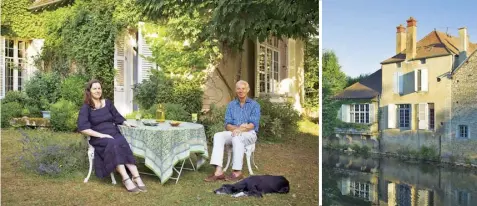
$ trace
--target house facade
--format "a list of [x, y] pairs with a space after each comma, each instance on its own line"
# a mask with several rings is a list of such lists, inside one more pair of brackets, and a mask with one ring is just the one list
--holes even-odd
[[430, 147], [436, 151], [440, 151], [440, 141], [448, 135], [452, 113], [451, 107], [452, 103], [451, 94], [452, 82], [450, 75], [454, 69], [464, 61], [467, 52], [476, 50], [477, 45], [469, 43], [466, 28], [459, 29], [459, 37], [455, 37], [439, 31], [433, 31], [417, 42], [417, 21], [411, 17], [407, 22], [407, 29], [401, 25], [397, 27], [396, 38], [396, 55], [382, 62], [382, 94], [381, 99], [382, 121], [380, 127], [382, 131], [381, 148], [382, 152], [395, 152], [411, 150], [418, 150], [423, 146]]
[[[280, 39], [272, 37], [263, 42], [255, 40], [246, 40], [244, 44], [244, 50], [242, 55], [235, 52], [226, 52], [220, 64], [210, 73], [204, 88], [204, 103], [203, 107], [206, 111], [211, 104], [226, 105], [233, 97], [229, 94], [234, 94], [237, 73], [240, 73], [241, 79], [249, 82], [251, 88], [250, 97], [270, 96], [273, 102], [292, 102], [295, 108], [301, 112], [304, 101], [304, 42], [296, 39]], [[145, 34], [144, 29], [145, 22], [138, 22], [138, 29], [124, 31], [122, 35], [118, 36], [115, 43], [114, 66], [116, 73], [114, 80], [114, 103], [122, 115], [130, 113], [139, 108], [133, 102], [134, 93], [133, 89], [134, 85], [148, 79], [153, 69], [160, 69], [157, 65], [147, 59], [153, 56], [151, 49], [147, 42], [147, 38], [154, 38], [154, 34]], [[40, 54], [44, 40], [40, 39], [19, 39], [0, 35], [0, 98], [4, 97], [5, 93], [12, 90], [21, 90], [24, 84], [36, 70], [33, 63], [34, 57]], [[73, 2], [66, 0], [59, 1], [43, 0], [36, 0], [29, 9], [33, 11], [40, 11], [44, 9], [51, 9]], [[239, 65], [241, 60], [241, 70]]]
[[476, 165], [477, 153], [475, 149], [477, 146], [477, 133], [475, 129], [477, 128], [477, 89], [475, 85], [477, 81], [476, 70], [477, 72], [477, 51], [474, 51], [452, 74], [452, 87], [451, 89], [452, 105], [451, 109], [452, 113], [452, 117], [449, 123], [449, 134], [442, 141], [442, 151], [443, 157], [455, 157], [458, 159], [470, 159]]
[[[345, 89], [334, 98], [343, 99], [347, 102], [362, 102], [364, 91], [372, 91], [373, 86], [364, 87], [366, 81], [371, 81], [380, 85], [379, 95], [367, 95], [376, 105], [374, 113], [378, 114], [377, 127], [370, 127], [370, 133], [377, 133], [379, 137], [379, 152], [386, 153], [406, 153], [411, 150], [418, 151], [423, 147], [431, 148], [443, 158], [452, 157], [462, 160], [466, 158], [477, 159], [477, 155], [473, 148], [477, 145], [472, 138], [471, 128], [475, 127], [474, 120], [474, 96], [477, 91], [473, 85], [477, 80], [473, 73], [476, 66], [476, 58], [477, 44], [470, 42], [466, 27], [458, 29], [458, 37], [434, 30], [421, 39], [417, 41], [417, 21], [411, 17], [407, 21], [407, 28], [401, 25], [396, 28], [396, 55], [381, 62], [381, 68], [379, 72], [380, 79], [378, 80], [374, 77], [375, 73], [366, 79]], [[336, 128], [336, 135], [342, 143], [353, 143], [352, 139], [358, 139], [368, 134], [361, 132], [357, 134], [356, 130]], [[343, 104], [337, 118], [346, 123], [356, 123], [348, 106]], [[370, 143], [362, 141], [361, 145]], [[370, 124], [366, 122], [359, 124]]]
[[381, 82], [382, 70], [380, 69], [372, 74], [368, 77], [348, 87], [333, 97], [340, 102], [340, 107], [337, 118], [342, 122], [335, 130], [336, 137], [338, 138], [340, 144], [344, 144], [351, 145], [355, 144], [360, 145], [366, 145], [375, 150], [377, 150], [379, 145], [378, 141], [379, 133], [379, 117], [378, 119], [381, 95]]
[[254, 98], [268, 96], [272, 102], [283, 102], [287, 101], [292, 103], [295, 109], [301, 112], [303, 111], [304, 97], [304, 41], [297, 39], [280, 39], [276, 37], [271, 37], [262, 42], [255, 40], [245, 40], [243, 47], [243, 54], [241, 55], [237, 52], [225, 52], [219, 66], [212, 71], [205, 85], [204, 104], [204, 109], [208, 109], [211, 104], [222, 105], [226, 105], [233, 97], [229, 94], [235, 94], [235, 84], [238, 80], [236, 74], [240, 74], [241, 79], [247, 81], [250, 85], [250, 91], [249, 96]]

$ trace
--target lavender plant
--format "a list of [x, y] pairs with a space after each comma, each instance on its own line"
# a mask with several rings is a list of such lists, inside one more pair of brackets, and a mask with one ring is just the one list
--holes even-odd
[[32, 172], [41, 175], [56, 177], [59, 176], [65, 176], [73, 173], [77, 171], [86, 169], [88, 166], [88, 161], [86, 152], [87, 148], [86, 142], [73, 139], [69, 139], [61, 138], [61, 133], [53, 133], [48, 131], [40, 132], [28, 133], [24, 130], [20, 130], [22, 137], [20, 141], [22, 146], [22, 149], [17, 157], [19, 161], [17, 162], [21, 168], [28, 172]]

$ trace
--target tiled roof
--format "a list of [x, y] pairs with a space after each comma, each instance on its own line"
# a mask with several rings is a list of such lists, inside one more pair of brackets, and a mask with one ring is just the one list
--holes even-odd
[[370, 99], [380, 95], [382, 88], [382, 71], [380, 68], [379, 70], [372, 74], [368, 77], [346, 88], [341, 92], [333, 97], [333, 98], [338, 99]]
[[[459, 54], [458, 47], [460, 43], [460, 39], [457, 37], [451, 36], [445, 33], [438, 31], [433, 31], [417, 42], [416, 51], [416, 55], [415, 59], [418, 59], [431, 57], [447, 55], [451, 54], [455, 55]], [[380, 63], [382, 64], [391, 63], [404, 61], [406, 58], [406, 52], [405, 50], [400, 53]], [[469, 42], [468, 53], [472, 53], [473, 51], [477, 50], [477, 44]]]

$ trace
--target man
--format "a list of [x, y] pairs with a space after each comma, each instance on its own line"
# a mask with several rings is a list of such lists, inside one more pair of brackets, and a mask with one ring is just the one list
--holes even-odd
[[[249, 84], [245, 81], [241, 80], [236, 83], [236, 92], [237, 98], [230, 102], [227, 107], [225, 118], [225, 127], [226, 131], [220, 132], [215, 134], [213, 140], [213, 149], [210, 164], [216, 166], [215, 173], [206, 178], [205, 181], [210, 182], [218, 180], [237, 181], [243, 179], [242, 171], [243, 159], [246, 145], [247, 146], [256, 142], [259, 125], [260, 115], [260, 105], [255, 101], [247, 97], [248, 93], [250, 90]], [[233, 148], [232, 169], [233, 171], [230, 176], [225, 177], [222, 168], [224, 153], [224, 148], [225, 144], [229, 145], [231, 144]]]

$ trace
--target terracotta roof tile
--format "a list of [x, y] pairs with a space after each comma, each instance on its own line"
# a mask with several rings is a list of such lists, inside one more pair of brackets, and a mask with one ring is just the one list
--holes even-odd
[[[439, 31], [432, 31], [427, 35], [419, 41], [417, 42], [416, 51], [416, 55], [415, 59], [427, 58], [430, 57], [447, 55], [451, 54], [455, 55], [459, 54], [458, 47], [460, 40], [458, 37], [451, 36]], [[406, 54], [404, 50], [402, 52], [380, 63], [382, 64], [391, 63], [403, 61], [406, 59]], [[468, 53], [472, 53], [473, 51], [477, 50], [477, 44], [471, 43], [469, 43]]]
[[368, 77], [346, 88], [341, 92], [333, 97], [333, 98], [338, 99], [370, 99], [380, 95], [382, 86], [382, 71], [380, 68], [379, 70], [372, 74]]

